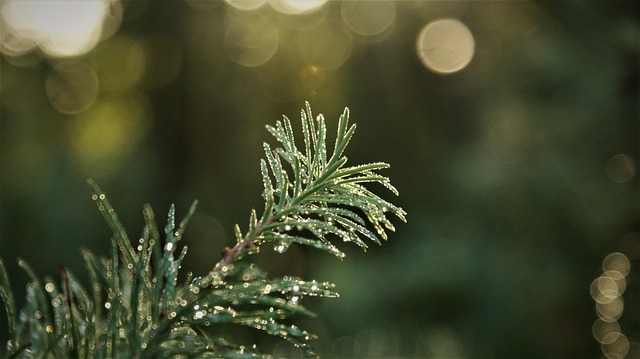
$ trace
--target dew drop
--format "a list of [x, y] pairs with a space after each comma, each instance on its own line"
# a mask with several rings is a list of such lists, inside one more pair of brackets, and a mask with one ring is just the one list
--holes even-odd
[[289, 244], [288, 244], [284, 242], [280, 242], [274, 246], [274, 251], [278, 252], [279, 253], [285, 253], [288, 248]]
[[100, 200], [104, 200], [106, 198], [105, 194], [100, 194], [99, 196]]
[[45, 288], [46, 292], [51, 293], [54, 289], [55, 287], [53, 283], [47, 283], [45, 286]]
[[171, 251], [173, 247], [173, 243], [169, 242], [167, 243], [166, 243], [165, 247], [165, 251]]
[[286, 231], [290, 231], [292, 228], [292, 226], [290, 225], [285, 225], [284, 230]]
[[110, 308], [111, 310], [111, 303], [109, 302], [105, 302], [104, 307], [109, 310]]
[[94, 201], [98, 199], [98, 196], [94, 194], [94, 195], [91, 196], [92, 200], [94, 200]]

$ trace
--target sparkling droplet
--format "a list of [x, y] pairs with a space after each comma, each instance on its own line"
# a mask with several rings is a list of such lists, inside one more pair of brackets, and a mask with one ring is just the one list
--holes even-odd
[[173, 243], [169, 242], [167, 243], [166, 243], [165, 247], [165, 251], [171, 251], [173, 247]]
[[99, 196], [100, 200], [104, 200], [106, 198], [105, 194], [100, 194]]
[[292, 226], [290, 225], [285, 225], [284, 230], [286, 231], [290, 231], [292, 228]]
[[94, 194], [94, 195], [91, 196], [92, 200], [94, 200], [94, 201], [98, 199], [98, 196]]
[[111, 307], [111, 303], [109, 302], [105, 302], [104, 306], [106, 309], [110, 309]]
[[289, 244], [288, 244], [284, 242], [280, 242], [274, 246], [274, 250], [279, 253], [285, 253], [288, 248]]

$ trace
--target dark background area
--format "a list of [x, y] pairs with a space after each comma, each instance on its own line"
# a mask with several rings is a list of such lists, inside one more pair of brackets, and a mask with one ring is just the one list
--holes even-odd
[[[246, 224], [251, 208], [261, 209], [260, 142], [272, 141], [264, 127], [285, 115], [296, 122], [306, 99], [333, 129], [345, 106], [359, 127], [347, 153], [351, 164], [384, 161], [393, 166], [385, 172], [401, 193], [397, 201], [409, 214], [407, 224], [396, 222], [397, 232], [381, 247], [372, 247], [365, 253], [349, 247], [344, 262], [308, 248], [292, 247], [283, 255], [264, 250], [256, 259], [271, 274], [293, 274], [336, 283], [341, 298], [306, 302], [320, 317], [302, 321], [305, 328], [318, 334], [317, 351], [326, 358], [353, 357], [592, 358], [620, 353], [595, 339], [591, 329], [598, 316], [591, 288], [608, 254], [620, 251], [629, 261], [623, 312], [616, 319], [626, 337], [630, 357], [640, 355], [638, 178], [640, 9], [635, 1], [494, 1], [452, 2], [402, 1], [392, 3], [392, 23], [378, 34], [365, 36], [351, 28], [341, 1], [330, 2], [308, 14], [287, 16], [268, 4], [251, 11], [241, 11], [222, 1], [133, 1], [111, 4], [113, 30], [85, 54], [69, 57], [52, 55], [38, 49], [11, 53], [5, 26], [0, 67], [0, 255], [8, 267], [16, 296], [22, 300], [27, 277], [14, 262], [21, 256], [41, 275], [59, 276], [56, 269], [60, 262], [84, 279], [80, 247], [107, 254], [110, 232], [91, 200], [86, 178], [94, 178], [107, 193], [133, 239], [142, 227], [142, 203], [150, 203], [161, 218], [174, 202], [180, 217], [195, 198], [201, 202], [183, 241], [190, 248], [182, 270], [205, 274], [220, 257], [220, 250], [231, 243], [233, 224]], [[441, 74], [424, 67], [416, 50], [416, 40], [423, 26], [442, 18], [458, 19], [467, 26], [476, 41], [472, 62], [456, 73]], [[276, 354], [299, 355], [292, 347], [275, 346]], [[0, 338], [6, 340], [3, 311]]]

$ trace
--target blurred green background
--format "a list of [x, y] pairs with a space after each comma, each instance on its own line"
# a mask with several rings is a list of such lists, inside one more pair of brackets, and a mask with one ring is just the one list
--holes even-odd
[[[107, 254], [110, 232], [91, 200], [86, 178], [95, 178], [105, 191], [134, 239], [142, 227], [142, 203], [150, 203], [161, 217], [174, 202], [180, 216], [195, 198], [201, 202], [184, 239], [190, 250], [182, 270], [205, 274], [219, 258], [222, 247], [231, 244], [233, 224], [245, 225], [251, 208], [262, 206], [259, 162], [262, 141], [272, 141], [264, 127], [285, 115], [296, 121], [305, 100], [333, 126], [345, 106], [359, 127], [347, 153], [352, 164], [381, 160], [393, 165], [386, 173], [401, 192], [398, 202], [409, 214], [409, 224], [399, 224], [390, 241], [365, 253], [352, 248], [343, 262], [318, 251], [293, 246], [284, 256], [264, 250], [257, 259], [271, 274], [293, 274], [336, 283], [342, 296], [335, 300], [309, 300], [307, 304], [320, 318], [302, 321], [304, 327], [319, 334], [317, 351], [326, 358], [430, 357], [489, 358], [640, 358], [638, 175], [640, 11], [636, 1], [552, 2], [508, 1], [239, 1], [39, 1], [5, 0], [1, 3], [0, 131], [1, 137], [0, 255], [8, 265], [15, 293], [22, 301], [26, 277], [14, 262], [23, 256], [39, 274], [57, 277], [58, 262], [84, 277], [79, 247]], [[277, 345], [275, 355], [301, 355], [293, 347]], [[3, 311], [0, 338], [6, 340]], [[614, 295], [602, 294], [613, 281]]]

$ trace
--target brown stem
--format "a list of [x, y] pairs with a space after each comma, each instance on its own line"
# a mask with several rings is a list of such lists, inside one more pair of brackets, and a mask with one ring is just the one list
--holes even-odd
[[237, 254], [253, 246], [256, 239], [260, 234], [262, 228], [267, 225], [273, 223], [275, 219], [275, 215], [272, 213], [264, 223], [258, 223], [250, 237], [247, 233], [247, 235], [243, 240], [237, 243], [234, 247], [229, 249], [227, 246], [223, 252], [223, 257], [214, 267], [209, 274], [210, 276], [215, 273], [219, 273], [226, 267], [233, 263]]

